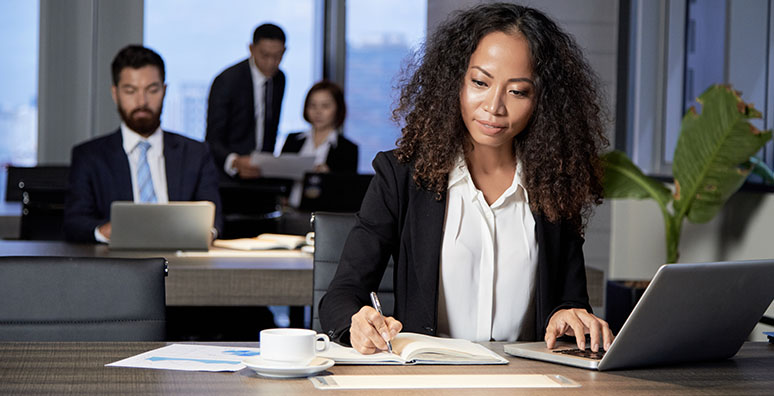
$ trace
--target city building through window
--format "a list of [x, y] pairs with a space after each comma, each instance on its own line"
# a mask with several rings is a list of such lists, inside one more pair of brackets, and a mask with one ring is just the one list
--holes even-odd
[[5, 199], [6, 165], [32, 166], [36, 164], [37, 156], [38, 117], [37, 113], [38, 79], [38, 39], [39, 7], [37, 1], [17, 0], [5, 0], [0, 3], [0, 40], [0, 52], [3, 58], [0, 64], [0, 124], [0, 201]]

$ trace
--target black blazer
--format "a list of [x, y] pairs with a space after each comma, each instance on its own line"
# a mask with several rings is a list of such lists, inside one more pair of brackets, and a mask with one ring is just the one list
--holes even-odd
[[[248, 58], [226, 69], [214, 79], [209, 94], [207, 114], [206, 140], [209, 144], [216, 162], [218, 169], [222, 170], [227, 156], [231, 153], [245, 155], [256, 149], [256, 138], [255, 134], [256, 122], [254, 109], [253, 84]], [[264, 132], [264, 143], [261, 151], [273, 152], [275, 144], [285, 86], [285, 74], [279, 70], [270, 80], [271, 88], [272, 112], [265, 117]]]
[[[358, 146], [340, 134], [337, 134], [337, 140], [336, 147], [332, 146], [329, 151], [326, 160], [326, 164], [331, 172], [357, 172], [358, 164]], [[306, 139], [305, 133], [293, 133], [288, 135], [282, 149], [282, 153], [299, 153], [304, 144]]]
[[[446, 194], [438, 201], [435, 193], [417, 187], [412, 177], [413, 171], [412, 164], [399, 163], [393, 152], [378, 153], [373, 162], [375, 174], [364, 199], [354, 227], [348, 237], [334, 278], [319, 305], [321, 327], [336, 342], [348, 344], [351, 317], [364, 305], [370, 305], [369, 292], [377, 289], [391, 255], [394, 261], [394, 282], [395, 298], [394, 317], [402, 322], [404, 331], [435, 335], [437, 331], [439, 265], [446, 203]], [[533, 213], [536, 223], [535, 233], [539, 248], [535, 287], [535, 320], [536, 338], [542, 339], [549, 319], [556, 310], [569, 307], [591, 309], [588, 301], [582, 245], [584, 240], [569, 224], [548, 222], [541, 215]]]
[[[133, 201], [133, 195], [130, 168], [128, 158], [124, 150], [121, 132], [119, 130], [114, 133], [85, 142], [73, 148], [69, 178], [69, 189], [64, 208], [64, 230], [66, 239], [76, 242], [95, 242], [94, 229], [110, 220], [110, 206], [113, 201]], [[207, 145], [167, 131], [163, 132], [165, 168], [169, 201], [212, 201], [216, 206], [215, 226], [221, 233], [223, 224], [218, 186], [218, 175]]]

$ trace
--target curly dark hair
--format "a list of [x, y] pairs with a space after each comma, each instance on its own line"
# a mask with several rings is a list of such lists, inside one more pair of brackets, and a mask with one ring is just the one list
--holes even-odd
[[[514, 153], [522, 162], [526, 188], [529, 194], [531, 210], [544, 214], [549, 221], [568, 220], [582, 233], [593, 206], [602, 202], [602, 165], [598, 155], [608, 143], [604, 130], [606, 117], [597, 78], [572, 37], [563, 31], [550, 19], [538, 10], [508, 3], [483, 4], [455, 13], [437, 28], [409, 63], [401, 80], [400, 97], [393, 114], [393, 120], [403, 124], [402, 135], [397, 142], [396, 156], [403, 163], [413, 162], [415, 183], [420, 187], [436, 192], [439, 200], [447, 189], [447, 177], [457, 158], [473, 148], [461, 115], [460, 92], [469, 61], [480, 40], [489, 33], [498, 32], [523, 36], [529, 44], [535, 88], [534, 109], [528, 125], [514, 140]], [[457, 87], [452, 93], [444, 87]]]

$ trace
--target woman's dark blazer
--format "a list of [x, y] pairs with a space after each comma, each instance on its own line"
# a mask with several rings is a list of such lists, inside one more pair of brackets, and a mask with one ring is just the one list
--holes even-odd
[[[350, 141], [340, 134], [337, 134], [337, 143], [335, 147], [331, 146], [326, 159], [326, 164], [331, 172], [356, 172], [358, 168], [358, 146], [354, 143]], [[288, 135], [282, 149], [281, 153], [299, 153], [304, 144], [307, 137], [303, 132], [293, 133]]]
[[[400, 163], [392, 151], [378, 153], [373, 162], [375, 174], [366, 194], [354, 226], [347, 239], [336, 274], [319, 305], [321, 326], [331, 339], [349, 345], [349, 329], [352, 315], [365, 305], [370, 305], [369, 293], [378, 287], [390, 257], [394, 260], [394, 282], [395, 298], [394, 317], [402, 322], [404, 331], [435, 335], [437, 331], [439, 265], [446, 203], [446, 194], [438, 201], [435, 193], [417, 187], [412, 177], [413, 165]], [[535, 233], [539, 248], [535, 287], [535, 319], [536, 338], [542, 339], [549, 319], [556, 310], [563, 308], [582, 308], [591, 311], [588, 301], [583, 253], [583, 239], [569, 223], [551, 223], [539, 214], [533, 213], [536, 222]]]

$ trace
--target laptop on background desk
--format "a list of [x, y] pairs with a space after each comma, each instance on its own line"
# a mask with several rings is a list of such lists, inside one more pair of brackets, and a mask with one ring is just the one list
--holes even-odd
[[574, 343], [559, 342], [554, 350], [547, 349], [544, 342], [508, 344], [503, 349], [510, 355], [591, 369], [606, 370], [726, 359], [736, 354], [774, 298], [774, 260], [746, 261], [662, 265], [607, 352], [596, 357], [588, 350], [580, 351]]
[[358, 212], [373, 175], [371, 174], [362, 174], [343, 172], [331, 172], [329, 173], [306, 173], [304, 177], [302, 196], [299, 209], [308, 212], [318, 211], [341, 212]]
[[111, 238], [109, 244], [110, 250], [208, 250], [212, 237], [215, 213], [215, 205], [209, 201], [187, 202], [172, 202], [165, 204], [137, 204], [132, 202], [116, 201], [111, 204]]

